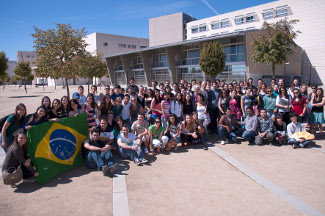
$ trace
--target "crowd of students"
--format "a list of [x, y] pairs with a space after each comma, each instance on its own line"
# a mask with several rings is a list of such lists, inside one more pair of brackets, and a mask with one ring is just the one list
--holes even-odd
[[[137, 86], [133, 78], [125, 89], [118, 85], [111, 89], [110, 85], [105, 86], [104, 92], [98, 94], [97, 86], [93, 85], [89, 94], [84, 96], [84, 87], [79, 85], [78, 92], [73, 93], [71, 101], [67, 96], [52, 101], [48, 96], [43, 97], [40, 105], [35, 113], [27, 115], [25, 104], [17, 105], [15, 114], [8, 116], [2, 128], [0, 139], [2, 148], [6, 151], [7, 155], [3, 168], [16, 167], [20, 164], [24, 165], [29, 176], [38, 174], [32, 168], [25, 151], [21, 151], [27, 140], [24, 132], [14, 133], [20, 128], [26, 130], [35, 125], [50, 121], [55, 121], [59, 122], [61, 118], [72, 117], [84, 112], [88, 114], [88, 125], [90, 132], [90, 137], [86, 141], [82, 152], [88, 167], [102, 170], [105, 175], [116, 171], [118, 167], [110, 151], [116, 150], [124, 158], [130, 157], [137, 165], [147, 162], [143, 154], [174, 150], [181, 146], [206, 143], [207, 134], [219, 134], [221, 145], [230, 142], [237, 142], [239, 136], [251, 144], [261, 145], [264, 140], [272, 145], [290, 144], [295, 148], [308, 146], [309, 142], [303, 138], [297, 139], [293, 137], [294, 132], [305, 131], [307, 126], [313, 134], [318, 126], [321, 137], [323, 133], [324, 114], [323, 109], [325, 101], [323, 90], [315, 85], [311, 85], [311, 91], [308, 95], [308, 86], [304, 84], [300, 86], [296, 78], [287, 90], [282, 79], [277, 81], [273, 79], [270, 85], [265, 84], [262, 79], [258, 79], [257, 86], [253, 86], [253, 79], [249, 78], [247, 82], [242, 81], [238, 83], [234, 80], [231, 84], [220, 80], [208, 81], [199, 81], [193, 80], [189, 82], [182, 80], [178, 83], [171, 84], [168, 80], [158, 85], [157, 81], [152, 81], [152, 87]], [[302, 125], [303, 121], [308, 123], [306, 127]]]

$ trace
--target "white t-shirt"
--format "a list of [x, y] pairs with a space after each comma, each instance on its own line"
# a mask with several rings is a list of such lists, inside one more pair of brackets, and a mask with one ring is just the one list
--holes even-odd
[[119, 142], [120, 140], [121, 142], [130, 146], [132, 146], [134, 141], [135, 141], [137, 137], [136, 136], [136, 135], [132, 133], [128, 133], [128, 138], [125, 138], [123, 135], [123, 133], [120, 133], [117, 138]]
[[131, 104], [130, 100], [127, 104], [124, 104], [124, 99], [122, 102], [123, 108], [121, 114], [122, 119], [125, 120], [129, 118], [130, 118], [130, 108]]
[[[176, 135], [178, 127], [179, 129], [181, 125], [182, 124], [178, 123], [177, 127], [173, 125], [170, 125], [168, 123], [167, 121], [167, 126], [168, 124], [169, 126], [170, 135], [173, 137]], [[177, 137], [180, 137], [181, 132], [180, 131]]]
[[100, 132], [100, 137], [108, 137], [110, 139], [114, 139], [114, 135], [113, 131], [111, 132]]

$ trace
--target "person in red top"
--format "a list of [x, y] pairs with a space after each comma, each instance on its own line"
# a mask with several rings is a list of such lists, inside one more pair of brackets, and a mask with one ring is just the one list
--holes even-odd
[[294, 98], [292, 100], [291, 105], [290, 107], [292, 112], [297, 114], [298, 116], [298, 122], [302, 123], [303, 121], [303, 117], [304, 117], [307, 106], [306, 100], [305, 97], [303, 97], [298, 89], [294, 89], [293, 94], [294, 92]]

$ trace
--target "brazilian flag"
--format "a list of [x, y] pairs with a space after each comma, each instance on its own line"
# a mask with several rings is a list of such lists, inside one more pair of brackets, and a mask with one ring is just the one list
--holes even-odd
[[83, 161], [81, 154], [81, 148], [88, 135], [88, 127], [87, 114], [83, 113], [74, 117], [60, 119], [60, 122], [48, 122], [34, 126], [27, 131], [28, 142], [27, 149], [29, 155], [39, 175], [36, 179], [38, 183], [42, 185], [55, 176], [72, 168], [79, 166]]

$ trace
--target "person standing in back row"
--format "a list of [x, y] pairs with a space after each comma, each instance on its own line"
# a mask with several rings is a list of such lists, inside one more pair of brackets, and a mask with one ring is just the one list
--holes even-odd
[[210, 126], [210, 134], [217, 133], [218, 125], [217, 126], [218, 110], [218, 106], [219, 98], [221, 90], [217, 87], [219, 87], [217, 83], [215, 82], [212, 83], [212, 88], [208, 93], [208, 110], [210, 117], [211, 121]]

